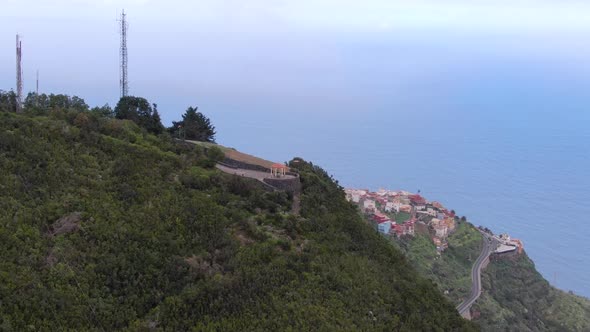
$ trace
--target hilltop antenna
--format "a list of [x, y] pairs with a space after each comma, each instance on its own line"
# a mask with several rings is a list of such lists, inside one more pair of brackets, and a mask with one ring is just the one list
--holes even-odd
[[39, 94], [39, 71], [37, 68], [36, 75], [36, 87], [35, 102], [36, 106], [38, 106]]
[[128, 62], [127, 41], [127, 34], [128, 24], [126, 20], [126, 15], [123, 9], [121, 16], [120, 23], [120, 33], [121, 37], [120, 42], [120, 98], [124, 97], [128, 95], [128, 73], [127, 66]]
[[20, 41], [20, 37], [17, 33], [16, 38], [16, 95], [16, 110], [19, 114], [22, 110], [22, 93], [23, 87], [22, 76], [22, 42]]

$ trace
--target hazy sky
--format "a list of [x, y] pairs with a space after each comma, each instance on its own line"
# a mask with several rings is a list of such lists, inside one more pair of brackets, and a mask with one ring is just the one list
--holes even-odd
[[118, 38], [116, 18], [122, 7], [127, 11], [130, 24], [129, 37], [129, 77], [131, 94], [143, 96], [158, 104], [165, 123], [175, 119], [188, 105], [200, 105], [203, 112], [228, 116], [232, 113], [256, 110], [271, 112], [307, 112], [368, 109], [383, 96], [408, 96], [408, 91], [430, 87], [451, 77], [460, 79], [480, 66], [506, 61], [541, 62], [571, 68], [574, 74], [588, 70], [580, 60], [589, 56], [586, 36], [590, 34], [590, 4], [572, 0], [495, 0], [351, 1], [347, 0], [253, 1], [161, 1], [139, 0], [117, 1], [77, 0], [1, 0], [0, 29], [0, 89], [8, 90], [14, 87], [14, 39], [17, 32], [23, 35], [25, 91], [34, 90], [35, 70], [40, 69], [41, 91], [81, 95], [91, 105], [108, 103], [114, 105], [118, 98]]

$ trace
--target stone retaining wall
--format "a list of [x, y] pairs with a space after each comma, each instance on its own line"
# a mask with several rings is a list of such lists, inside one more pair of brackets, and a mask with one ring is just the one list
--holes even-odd
[[273, 178], [267, 178], [263, 180], [266, 183], [279, 190], [283, 190], [289, 192], [299, 192], [301, 189], [301, 185], [300, 181], [298, 177], [294, 178], [287, 179]]
[[257, 171], [266, 172], [270, 173], [270, 169], [267, 168], [259, 165], [256, 165], [250, 164], [232, 159], [226, 157], [223, 161], [222, 163], [227, 166], [234, 168], [238, 168]]

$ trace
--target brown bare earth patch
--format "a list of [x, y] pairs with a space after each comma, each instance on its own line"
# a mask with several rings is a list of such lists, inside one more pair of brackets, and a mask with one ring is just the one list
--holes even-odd
[[74, 212], [59, 219], [52, 225], [52, 229], [49, 235], [55, 236], [74, 232], [80, 229], [80, 223], [82, 219], [80, 212]]
[[45, 259], [45, 262], [47, 266], [52, 267], [58, 262], [58, 258], [56, 256], [54, 252], [54, 251], [53, 247], [49, 252]]
[[225, 151], [226, 157], [235, 160], [253, 165], [261, 166], [270, 169], [274, 163], [270, 161], [257, 157], [239, 151], [230, 149]]
[[304, 241], [297, 244], [295, 248], [296, 252], [300, 254], [300, 252], [301, 254], [307, 245], [308, 245], [309, 241], [310, 240], [305, 239]]
[[200, 274], [204, 274], [210, 276], [212, 276], [218, 273], [222, 272], [223, 269], [221, 265], [217, 264], [211, 257], [199, 256], [194, 255], [184, 259], [186, 263], [190, 266], [191, 270]]
[[263, 166], [261, 167], [270, 168], [275, 162], [270, 161], [257, 157], [238, 151], [235, 149], [212, 143], [205, 142], [191, 141], [186, 141], [188, 142], [208, 148], [215, 146], [219, 148], [224, 152], [226, 157], [234, 160], [254, 165]]
[[421, 234], [430, 235], [430, 233], [429, 229], [427, 225], [421, 222], [419, 222], [415, 224], [415, 231], [417, 234]]
[[250, 238], [246, 233], [246, 232], [242, 230], [239, 230], [234, 233], [234, 234], [238, 241], [241, 245], [249, 245], [255, 242], [254, 239]]

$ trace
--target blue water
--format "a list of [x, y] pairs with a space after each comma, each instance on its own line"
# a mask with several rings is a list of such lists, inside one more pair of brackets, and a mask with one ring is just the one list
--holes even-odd
[[[361, 48], [348, 45], [341, 52], [338, 74], [330, 89], [322, 72], [308, 83], [319, 88], [317, 93], [295, 91], [283, 100], [245, 99], [242, 104], [227, 104], [212, 116], [220, 133], [218, 142], [277, 161], [285, 161], [295, 156], [300, 156], [324, 167], [346, 187], [420, 190], [429, 200], [436, 200], [464, 215], [474, 224], [487, 226], [497, 233], [505, 232], [524, 241], [525, 249], [545, 278], [557, 287], [590, 297], [590, 100], [590, 76], [586, 72], [589, 62], [578, 60], [565, 61], [557, 55], [549, 58], [487, 54], [463, 64], [464, 56], [435, 70], [436, 57], [415, 60], [414, 66], [428, 68], [429, 74], [405, 82], [394, 75], [401, 68], [389, 61], [395, 47], [388, 44]], [[436, 52], [448, 54], [443, 48], [432, 47]], [[394, 45], [405, 45], [403, 40]]]

